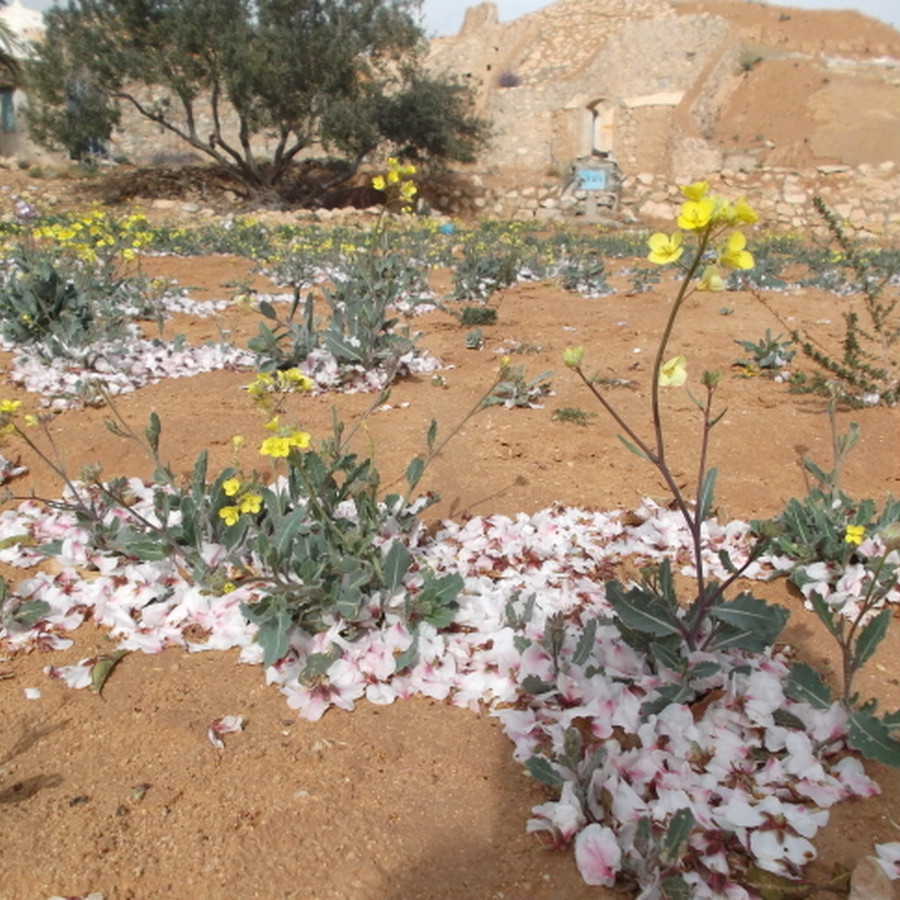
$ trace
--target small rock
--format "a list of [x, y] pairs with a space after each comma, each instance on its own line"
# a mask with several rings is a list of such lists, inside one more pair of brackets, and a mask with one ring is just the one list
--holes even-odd
[[848, 900], [894, 900], [893, 884], [874, 857], [869, 856], [864, 858], [857, 863], [851, 875]]

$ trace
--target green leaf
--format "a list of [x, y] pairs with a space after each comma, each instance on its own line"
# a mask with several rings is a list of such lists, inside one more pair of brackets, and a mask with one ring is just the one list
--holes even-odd
[[292, 551], [295, 538], [300, 527], [307, 521], [309, 515], [306, 507], [300, 506], [293, 510], [279, 521], [272, 537], [272, 542], [279, 561], [291, 559], [293, 555]]
[[629, 628], [657, 636], [663, 636], [681, 633], [680, 623], [674, 613], [663, 605], [662, 601], [640, 588], [633, 588], [626, 593], [618, 580], [606, 583], [606, 595], [616, 614]]
[[872, 656], [880, 643], [886, 635], [892, 616], [892, 610], [885, 609], [871, 619], [861, 631], [856, 642], [854, 656], [854, 669], [859, 668]]
[[685, 670], [686, 661], [682, 655], [678, 652], [676, 647], [672, 647], [662, 642], [655, 641], [650, 644], [650, 652], [653, 663], [660, 663], [674, 672], [680, 673]]
[[357, 347], [350, 343], [346, 337], [334, 331], [324, 332], [323, 341], [324, 348], [333, 354], [339, 361], [349, 363], [362, 363], [364, 360]]
[[464, 579], [457, 573], [452, 573], [436, 578], [427, 572], [424, 586], [420, 595], [423, 600], [427, 598], [428, 603], [443, 606], [448, 606], [455, 603], [457, 597], [464, 585]]
[[565, 780], [556, 770], [546, 757], [536, 756], [526, 760], [526, 768], [531, 776], [542, 783], [554, 788], [560, 788], [564, 785]]
[[395, 591], [400, 587], [412, 560], [412, 555], [404, 544], [398, 540], [394, 540], [385, 555], [383, 563], [385, 585], [388, 591]]
[[277, 321], [277, 314], [273, 306], [269, 301], [261, 300], [258, 305], [259, 312], [266, 318]]
[[733, 563], [727, 550], [721, 549], [718, 554], [719, 561], [725, 570], [730, 574], [736, 574], [738, 570]]
[[818, 672], [806, 663], [800, 662], [791, 666], [791, 670], [784, 684], [784, 694], [799, 703], [807, 703], [817, 709], [827, 709], [831, 704], [831, 692], [819, 676]]
[[425, 460], [420, 456], [416, 456], [410, 462], [407, 467], [405, 475], [407, 483], [410, 489], [414, 489], [420, 480], [425, 470]]
[[664, 835], [660, 857], [661, 861], [666, 864], [675, 863], [680, 860], [684, 853], [691, 833], [697, 821], [689, 807], [676, 810], [669, 821], [665, 836]]
[[287, 653], [289, 645], [287, 633], [293, 622], [292, 615], [284, 605], [272, 606], [270, 602], [264, 600], [253, 604], [241, 604], [241, 613], [258, 626], [257, 641], [264, 650], [264, 665], [268, 667], [284, 657]]
[[803, 456], [802, 461], [803, 465], [823, 487], [828, 487], [832, 485], [833, 481], [833, 474], [826, 473], [818, 465], [807, 458]]
[[900, 741], [892, 737], [891, 730], [882, 720], [871, 714], [853, 710], [850, 714], [848, 744], [868, 758], [895, 767], [900, 767]]
[[113, 670], [120, 660], [130, 652], [126, 650], [118, 650], [109, 654], [98, 656], [91, 668], [91, 687], [94, 692], [99, 695], [102, 693], [103, 686]]
[[804, 731], [806, 727], [805, 723], [797, 716], [784, 709], [776, 709], [772, 715], [773, 720], [775, 724], [780, 727], [798, 731]]
[[715, 487], [717, 476], [717, 467], [711, 467], [707, 472], [702, 483], [697, 503], [697, 513], [699, 521], [703, 521], [707, 519], [713, 506]]
[[208, 451], [204, 449], [198, 456], [193, 469], [191, 480], [192, 491], [199, 503], [199, 495], [205, 494], [208, 465]]
[[533, 696], [538, 696], [549, 692], [555, 689], [556, 685], [554, 683], [545, 681], [536, 675], [532, 674], [526, 676], [521, 682], [521, 686], [525, 692]]
[[49, 612], [51, 608], [47, 602], [42, 600], [28, 600], [20, 603], [13, 613], [9, 617], [12, 621], [25, 628], [30, 628]]
[[651, 461], [649, 456], [644, 451], [640, 449], [634, 444], [622, 436], [621, 434], [617, 434], [617, 437], [626, 448], [640, 458], [646, 461]]
[[127, 528], [122, 528], [111, 543], [116, 550], [126, 556], [131, 556], [146, 561], [161, 561], [171, 555], [171, 549], [163, 535], [145, 535]]
[[812, 591], [810, 595], [810, 601], [814, 611], [820, 620], [834, 637], [840, 640], [843, 629], [843, 622], [839, 615], [834, 612], [827, 604], [822, 596], [817, 591]]
[[438, 427], [437, 419], [433, 418], [429, 426], [426, 437], [426, 445], [430, 453], [432, 451], [437, 437]]
[[580, 636], [572, 657], [572, 662], [574, 665], [581, 666], [590, 658], [594, 645], [596, 636], [597, 623], [596, 619], [591, 619], [586, 624]]
[[332, 664], [338, 660], [342, 655], [340, 647], [332, 643], [326, 653], [311, 653], [306, 658], [304, 667], [298, 675], [298, 681], [306, 687], [315, 685], [325, 674]]
[[657, 714], [672, 704], [682, 704], [692, 702], [698, 693], [686, 681], [675, 684], [664, 685], [656, 689], [657, 696], [645, 701], [640, 708], [640, 715], [644, 721], [651, 715]]
[[412, 640], [409, 646], [395, 658], [395, 673], [399, 673], [408, 668], [414, 666], [418, 659], [419, 651], [419, 633], [418, 628], [414, 622], [411, 629], [412, 636]]
[[711, 661], [701, 661], [691, 666], [686, 673], [687, 678], [691, 681], [696, 681], [711, 677], [716, 674], [721, 670], [721, 666], [717, 662]]
[[148, 426], [145, 430], [145, 435], [154, 456], [158, 453], [159, 443], [161, 432], [161, 423], [159, 415], [155, 411], [150, 414]]
[[[777, 605], [769, 604], [747, 592], [743, 592], [730, 602], [716, 604], [709, 611], [710, 617], [727, 624], [741, 632], [742, 636], [738, 641], [733, 635], [729, 636], [728, 644], [760, 653], [773, 644], [783, 629], [789, 617], [788, 610]], [[714, 640], [711, 646], [723, 646]]]

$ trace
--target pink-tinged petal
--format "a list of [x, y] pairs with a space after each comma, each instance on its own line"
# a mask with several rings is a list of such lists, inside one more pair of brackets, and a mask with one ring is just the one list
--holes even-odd
[[621, 860], [622, 852], [614, 833], [610, 828], [592, 822], [578, 834], [575, 840], [575, 857], [577, 866], [584, 881], [587, 885], [613, 887]]
[[229, 715], [217, 718], [209, 725], [207, 732], [207, 736], [211, 744], [217, 749], [224, 749], [224, 743], [221, 738], [221, 735], [241, 731], [244, 727], [245, 721], [242, 716]]
[[900, 841], [875, 845], [875, 849], [878, 863], [890, 879], [895, 880], [900, 879]]
[[553, 847], [565, 847], [584, 824], [585, 818], [581, 803], [577, 796], [572, 782], [566, 782], [563, 787], [560, 799], [534, 807], [531, 812], [536, 816], [527, 823], [526, 828], [527, 832], [547, 831], [551, 833]]
[[879, 795], [881, 790], [877, 783], [867, 776], [859, 759], [852, 757], [845, 757], [836, 763], [832, 768], [833, 773], [850, 793], [850, 796], [866, 798]]

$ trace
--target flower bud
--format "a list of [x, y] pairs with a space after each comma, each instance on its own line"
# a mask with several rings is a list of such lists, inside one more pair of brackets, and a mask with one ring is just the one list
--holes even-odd
[[883, 527], [880, 531], [880, 536], [888, 552], [900, 550], [900, 521], [894, 521]]
[[584, 354], [584, 346], [580, 347], [569, 347], [564, 350], [563, 359], [565, 365], [570, 368], [576, 368], [580, 367]]

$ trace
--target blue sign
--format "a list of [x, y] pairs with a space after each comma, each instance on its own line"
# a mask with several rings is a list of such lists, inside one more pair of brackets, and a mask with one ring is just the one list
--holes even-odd
[[608, 190], [608, 173], [607, 169], [577, 168], [576, 173], [580, 190], [591, 191], [604, 191]]

